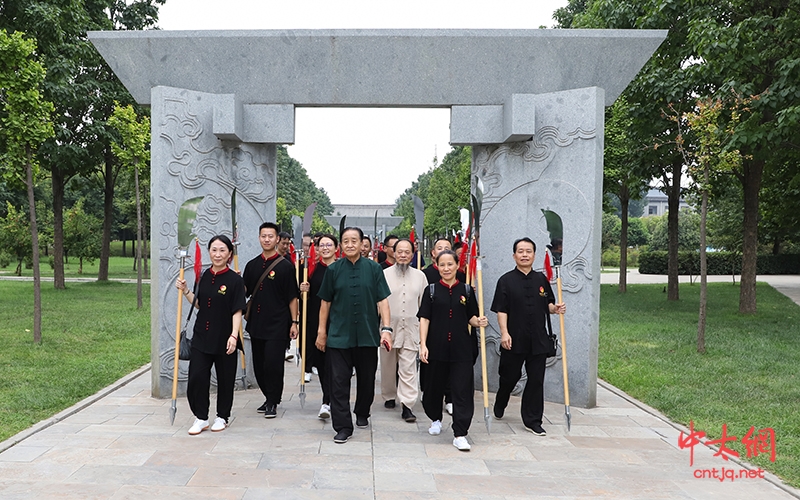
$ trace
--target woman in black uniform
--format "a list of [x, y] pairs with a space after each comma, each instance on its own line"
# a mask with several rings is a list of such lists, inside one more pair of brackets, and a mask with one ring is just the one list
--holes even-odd
[[315, 345], [319, 323], [319, 316], [321, 300], [317, 295], [320, 289], [327, 267], [336, 260], [335, 252], [338, 246], [338, 241], [336, 237], [327, 234], [320, 237], [316, 246], [320, 259], [315, 265], [313, 273], [309, 278], [309, 282], [305, 282], [300, 285], [301, 292], [309, 292], [308, 299], [306, 337], [306, 349], [309, 351], [307, 355], [311, 365], [317, 369], [323, 396], [318, 418], [323, 419], [330, 418], [330, 398], [327, 373], [325, 369], [325, 353], [319, 350]]
[[426, 414], [432, 421], [429, 432], [432, 436], [441, 433], [442, 405], [445, 389], [449, 382], [453, 403], [453, 420], [454, 446], [461, 451], [470, 451], [470, 445], [466, 438], [474, 411], [473, 388], [474, 382], [473, 369], [477, 339], [471, 332], [470, 327], [488, 326], [486, 316], [479, 316], [477, 300], [470, 286], [460, 282], [456, 277], [458, 262], [455, 252], [447, 250], [437, 254], [436, 261], [441, 277], [439, 282], [432, 284], [434, 290], [424, 294], [418, 315], [420, 319], [420, 360], [428, 365], [422, 403]]
[[229, 238], [223, 235], [218, 235], [211, 238], [208, 245], [212, 266], [203, 273], [197, 291], [197, 297], [188, 287], [185, 280], [176, 280], [176, 286], [198, 310], [194, 328], [187, 386], [187, 397], [192, 412], [196, 418], [188, 433], [193, 436], [209, 428], [209, 398], [211, 367], [214, 366], [217, 379], [217, 416], [210, 428], [216, 432], [226, 429], [232, 406], [237, 364], [236, 349], [245, 301], [245, 293], [243, 279], [227, 266], [233, 255], [233, 245]]

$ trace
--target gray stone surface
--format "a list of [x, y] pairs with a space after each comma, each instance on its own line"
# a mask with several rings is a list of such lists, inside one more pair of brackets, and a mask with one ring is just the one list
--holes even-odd
[[168, 86], [224, 94], [234, 93], [245, 103], [292, 104], [299, 106], [391, 106], [448, 107], [454, 105], [501, 105], [511, 94], [535, 94], [595, 86], [606, 89], [605, 104], [610, 105], [629, 83], [666, 36], [666, 30], [533, 30], [274, 30], [252, 31], [119, 31], [90, 32], [89, 38], [139, 103], [150, 104], [152, 86]]
[[[484, 187], [484, 199], [481, 217], [481, 253], [492, 257], [483, 262], [484, 295], [487, 310], [492, 303], [495, 283], [500, 276], [513, 268], [512, 245], [515, 239], [527, 236], [535, 241], [537, 248], [534, 268], [542, 270], [546, 247], [551, 241], [541, 209], [553, 210], [561, 216], [564, 228], [563, 283], [564, 300], [568, 308], [565, 325], [571, 405], [590, 407], [596, 404], [600, 253], [602, 194], [604, 97], [602, 88], [586, 88], [535, 96], [536, 133], [530, 142], [473, 147], [473, 174], [481, 179]], [[545, 394], [548, 401], [563, 401], [562, 352], [549, 361], [545, 379]], [[495, 314], [488, 314], [490, 326], [487, 330], [487, 342], [492, 355], [489, 360], [490, 390], [496, 391], [499, 356], [499, 330]], [[554, 331], [559, 332], [558, 316], [551, 316]]]
[[[786, 500], [800, 497], [800, 493], [769, 473], [765, 478], [724, 481], [695, 478], [697, 470], [755, 468], [745, 462], [725, 462], [710, 449], [700, 445], [694, 448], [694, 467], [689, 464], [690, 451], [677, 446], [680, 431], [689, 432], [611, 386], [598, 385], [596, 409], [574, 409], [572, 429], [566, 432], [561, 405], [548, 402], [545, 406], [546, 438], [524, 431], [519, 414], [519, 398], [512, 397], [505, 419], [494, 422], [488, 435], [482, 421], [480, 392], [475, 393], [476, 412], [468, 435], [473, 449], [466, 454], [452, 447], [451, 418], [445, 414], [442, 436], [427, 435], [428, 421], [418, 403], [415, 410], [420, 420], [412, 425], [401, 420], [399, 409], [385, 410], [379, 402], [373, 405], [369, 429], [357, 429], [348, 444], [334, 444], [330, 422], [315, 418], [321, 393], [316, 379], [306, 386], [308, 397], [304, 410], [298, 402], [299, 368], [287, 364], [285, 392], [277, 419], [268, 420], [254, 410], [264, 400], [259, 390], [236, 391], [230, 427], [222, 432], [187, 436], [193, 418], [184, 397], [180, 398], [174, 427], [169, 424], [169, 400], [152, 398], [146, 369], [123, 386], [101, 392], [105, 395], [75, 406], [82, 409], [33, 434], [8, 440], [18, 445], [8, 448], [0, 446], [0, 495], [3, 500], [54, 498], [82, 499], [255, 499], [270, 498], [335, 499], [461, 498], [490, 499], [679, 499]], [[133, 413], [147, 409], [148, 418], [114, 425], [120, 418]], [[90, 424], [74, 424], [86, 412], [105, 417]]]
[[[250, 258], [261, 252], [257, 237], [259, 224], [275, 218], [276, 147], [272, 145], [249, 144], [219, 140], [213, 131], [219, 95], [165, 87], [155, 87], [152, 92], [154, 104], [151, 109], [152, 131], [151, 172], [152, 228], [151, 327], [152, 343], [151, 348], [153, 395], [157, 397], [170, 397], [173, 368], [175, 329], [178, 293], [174, 286], [180, 268], [177, 223], [178, 210], [185, 200], [198, 196], [206, 197], [199, 206], [194, 230], [200, 241], [205, 267], [211, 264], [206, 247], [210, 238], [218, 233], [231, 236], [231, 196], [233, 189], [237, 190], [237, 220], [241, 244], [238, 248], [240, 270]], [[193, 266], [194, 246], [192, 244], [186, 264], [187, 281], [191, 287], [194, 283]], [[179, 374], [180, 390], [184, 390], [189, 362], [181, 361]], [[182, 325], [189, 310], [189, 302], [184, 301]], [[248, 374], [254, 384], [251, 368]]]

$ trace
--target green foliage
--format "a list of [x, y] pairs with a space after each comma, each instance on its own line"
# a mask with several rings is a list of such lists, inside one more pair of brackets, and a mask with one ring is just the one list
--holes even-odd
[[742, 315], [736, 310], [740, 288], [726, 283], [709, 283], [708, 288], [708, 310], [706, 340], [707, 354], [696, 353], [697, 315], [700, 286], [681, 286], [682, 301], [664, 301], [663, 285], [628, 285], [627, 294], [617, 293], [616, 287], [603, 285], [601, 289], [598, 376], [658, 410], [674, 421], [687, 426], [693, 420], [695, 429], [706, 431], [712, 439], [718, 439], [724, 423], [729, 435], [743, 436], [752, 425], [757, 429], [769, 427], [775, 429], [777, 458], [773, 464], [766, 453], [750, 459], [740, 441], [729, 443], [743, 458], [780, 476], [795, 487], [800, 486], [800, 440], [796, 431], [800, 426], [800, 393], [797, 382], [800, 372], [800, 349], [796, 340], [800, 334], [800, 307], [768, 285], [758, 284], [759, 307], [756, 315]]
[[602, 224], [601, 247], [605, 249], [615, 246], [619, 246], [620, 241], [619, 241], [621, 230], [621, 222], [619, 217], [614, 214], [607, 212], [603, 212], [602, 217]]
[[32, 253], [31, 233], [28, 218], [24, 211], [18, 210], [9, 203], [7, 206], [7, 215], [0, 219], [0, 248], [3, 248], [4, 252], [13, 256], [18, 263], [15, 273], [21, 275], [23, 260]]
[[461, 228], [459, 208], [468, 208], [470, 200], [471, 147], [458, 146], [449, 152], [438, 167], [433, 170], [426, 198], [422, 200], [425, 205], [424, 226], [424, 234], [431, 237], [436, 236], [450, 236], [452, 232]]
[[307, 207], [314, 202], [318, 203], [312, 223], [312, 232], [331, 232], [332, 228], [323, 217], [333, 213], [333, 206], [328, 195], [323, 188], [318, 188], [300, 162], [290, 156], [284, 146], [277, 146], [277, 182], [276, 223], [285, 231], [292, 233], [291, 215], [296, 215], [302, 218]]
[[45, 75], [45, 69], [36, 57], [36, 42], [25, 38], [21, 32], [7, 34], [5, 30], [0, 30], [0, 146], [0, 161], [4, 179], [13, 184], [24, 184], [26, 168], [32, 168], [34, 181], [37, 173], [37, 165], [32, 156], [42, 142], [53, 136], [53, 126], [50, 116], [54, 109], [53, 104], [43, 98], [40, 88]]
[[100, 256], [101, 244], [101, 221], [83, 210], [83, 200], [79, 200], [74, 206], [65, 212], [64, 223], [64, 243], [65, 255], [80, 259], [79, 275], [83, 273], [83, 261], [92, 262]]
[[[679, 250], [694, 250], [699, 248], [699, 233], [700, 215], [693, 211], [688, 209], [683, 209], [679, 211], [678, 222], [678, 246]], [[657, 223], [653, 229], [649, 244], [650, 250], [667, 250], [668, 241], [667, 226], [667, 213], [666, 215], [655, 217], [648, 217], [648, 219], [656, 219]]]

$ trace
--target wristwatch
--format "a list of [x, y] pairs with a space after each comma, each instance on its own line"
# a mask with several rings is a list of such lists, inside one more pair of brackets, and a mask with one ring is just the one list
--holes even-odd
[[295, 324], [299, 325], [300, 321], [298, 320], [292, 320], [292, 323]]

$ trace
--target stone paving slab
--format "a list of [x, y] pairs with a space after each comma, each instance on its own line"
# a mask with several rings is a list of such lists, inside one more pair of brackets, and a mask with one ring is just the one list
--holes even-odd
[[452, 446], [451, 418], [445, 416], [443, 434], [431, 437], [427, 432], [429, 422], [418, 403], [415, 408], [417, 423], [402, 422], [399, 409], [387, 410], [376, 397], [369, 429], [356, 429], [353, 438], [345, 444], [334, 444], [330, 422], [316, 418], [320, 396], [317, 378], [307, 385], [306, 408], [299, 406], [297, 366], [286, 364], [286, 395], [277, 418], [266, 420], [254, 410], [264, 399], [258, 390], [236, 391], [231, 425], [224, 431], [190, 436], [186, 433], [193, 420], [185, 398], [179, 399], [175, 425], [169, 425], [169, 401], [151, 399], [147, 366], [94, 396], [0, 444], [0, 499], [58, 498], [63, 499], [261, 499], [266, 497], [296, 499], [520, 499], [525, 498], [564, 499], [785, 499], [800, 498], [800, 492], [783, 484], [775, 477], [724, 481], [696, 478], [697, 471], [715, 468], [752, 468], [713, 457], [714, 450], [699, 446], [694, 450], [694, 466], [689, 466], [689, 451], [678, 447], [678, 436], [683, 428], [603, 381], [598, 386], [598, 408], [572, 408], [572, 428], [567, 432], [561, 404], [545, 403], [546, 438], [524, 431], [519, 414], [519, 399], [514, 396], [503, 420], [494, 420], [489, 435], [483, 422], [481, 393], [475, 392], [476, 410], [469, 436], [473, 449], [462, 453]]

